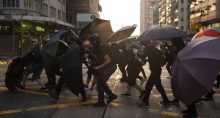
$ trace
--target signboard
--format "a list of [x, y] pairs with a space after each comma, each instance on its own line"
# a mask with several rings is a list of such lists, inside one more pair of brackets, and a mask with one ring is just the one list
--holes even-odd
[[98, 14], [94, 14], [84, 13], [77, 13], [77, 22], [90, 22], [99, 17]]

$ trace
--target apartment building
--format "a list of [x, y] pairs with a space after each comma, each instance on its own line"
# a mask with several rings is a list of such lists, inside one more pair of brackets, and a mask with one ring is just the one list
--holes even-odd
[[204, 29], [210, 27], [220, 27], [220, 0], [191, 0], [190, 13], [190, 27], [192, 31], [198, 31], [202, 29]]

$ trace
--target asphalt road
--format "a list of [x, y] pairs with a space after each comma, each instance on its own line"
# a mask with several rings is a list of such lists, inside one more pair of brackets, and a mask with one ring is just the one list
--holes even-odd
[[[80, 98], [72, 94], [69, 90], [64, 87], [59, 100], [57, 101], [48, 96], [47, 92], [39, 92], [40, 86], [36, 83], [28, 80], [28, 88], [22, 92], [22, 90], [15, 92], [9, 92], [4, 85], [4, 74], [6, 70], [7, 66], [5, 65], [0, 65], [0, 118], [101, 118], [104, 110], [104, 108], [95, 108], [91, 105], [97, 101], [97, 94], [96, 90], [92, 91], [87, 90], [87, 93], [90, 98], [85, 102], [80, 102]], [[159, 103], [162, 99], [156, 89], [154, 88], [151, 94], [150, 101], [150, 107], [144, 108], [139, 105], [140, 101], [138, 98], [139, 94], [134, 88], [132, 91], [132, 97], [124, 97], [119, 94], [126, 92], [126, 84], [119, 81], [120, 76], [120, 72], [116, 70], [116, 72], [111, 78], [108, 82], [114, 93], [116, 93], [118, 96], [117, 100], [108, 105], [105, 116], [105, 118], [162, 118], [178, 118], [182, 116], [180, 111], [186, 108], [183, 104], [172, 106], [174, 105], [167, 106], [163, 106]], [[198, 110], [199, 118], [220, 118], [220, 91], [216, 88], [215, 100], [211, 102], [203, 102], [196, 105]], [[172, 92], [170, 88], [170, 79], [167, 78], [168, 75], [166, 70], [164, 68], [161, 78], [167, 94], [170, 100], [172, 97]], [[46, 81], [46, 76], [44, 73], [40, 76], [45, 83]], [[150, 71], [146, 65], [145, 70], [148, 76]], [[137, 80], [138, 84], [141, 82]], [[83, 77], [86, 78], [86, 76]]]

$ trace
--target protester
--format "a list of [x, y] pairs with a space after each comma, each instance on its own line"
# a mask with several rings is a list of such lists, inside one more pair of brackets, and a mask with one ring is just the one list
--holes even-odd
[[141, 96], [142, 101], [144, 106], [149, 106], [149, 99], [151, 91], [154, 85], [155, 85], [157, 90], [158, 90], [161, 95], [163, 99], [162, 103], [161, 101], [160, 103], [164, 105], [170, 104], [170, 102], [166, 94], [161, 82], [161, 78], [160, 78], [163, 64], [162, 53], [154, 46], [156, 45], [152, 43], [148, 43], [146, 47], [144, 53], [146, 58], [147, 56], [148, 58], [149, 66], [151, 73], [147, 82], [145, 86], [145, 92], [143, 96]]
[[99, 72], [97, 80], [98, 99], [98, 102], [92, 105], [95, 107], [101, 107], [105, 106], [104, 95], [104, 91], [108, 96], [108, 103], [111, 102], [117, 98], [117, 97], [118, 96], [113, 93], [112, 92], [107, 84], [107, 82], [111, 75], [115, 72], [116, 68], [116, 63], [114, 63], [113, 58], [113, 54], [112, 54], [110, 45], [100, 45], [100, 42], [99, 37], [97, 34], [93, 34], [90, 38], [89, 36], [89, 40], [91, 40], [93, 47], [93, 51], [95, 55], [96, 55], [98, 60], [96, 61], [98, 62], [94, 69]]

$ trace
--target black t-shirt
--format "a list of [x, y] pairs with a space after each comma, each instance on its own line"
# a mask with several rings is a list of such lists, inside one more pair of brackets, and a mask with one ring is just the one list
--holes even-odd
[[112, 53], [111, 46], [107, 44], [103, 45], [102, 45], [98, 47], [96, 47], [95, 52], [94, 52], [97, 57], [97, 65], [103, 64], [102, 63], [106, 60], [104, 59], [105, 55], [109, 55], [109, 57], [110, 57], [112, 62], [110, 62], [112, 63], [108, 65], [110, 65], [115, 64], [114, 59], [114, 57]]
[[156, 48], [152, 46], [148, 46], [146, 47], [144, 53], [145, 51], [144, 55], [145, 53], [145, 57], [148, 57], [149, 66], [150, 70], [155, 69], [161, 69], [161, 66], [163, 62], [162, 53]]

